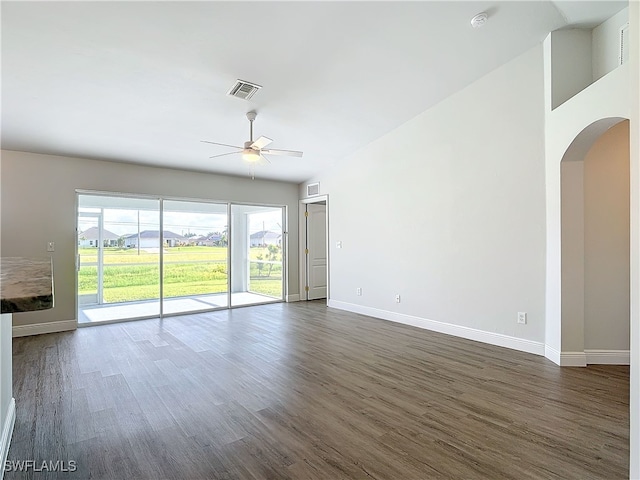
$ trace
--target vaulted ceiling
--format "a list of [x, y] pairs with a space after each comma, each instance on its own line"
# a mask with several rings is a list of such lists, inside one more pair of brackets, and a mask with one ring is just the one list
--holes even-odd
[[[305, 151], [303, 158], [273, 157], [270, 165], [256, 169], [256, 177], [302, 182], [542, 41], [548, 32], [565, 26], [594, 27], [626, 6], [624, 1], [313, 2], [2, 2], [2, 148], [247, 176], [248, 169], [238, 154], [209, 159], [232, 149], [200, 142], [206, 140], [241, 146], [249, 137], [248, 110], [258, 111], [253, 136], [265, 135], [275, 140], [270, 147]], [[226, 95], [237, 78], [263, 86], [248, 102]], [[472, 29], [469, 19], [483, 10], [490, 15], [485, 27]]]

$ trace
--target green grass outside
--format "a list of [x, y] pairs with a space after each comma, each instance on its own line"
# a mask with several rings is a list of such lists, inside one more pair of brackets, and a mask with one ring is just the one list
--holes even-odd
[[[164, 298], [227, 292], [227, 247], [174, 247], [165, 249], [164, 262]], [[111, 303], [155, 299], [159, 299], [159, 255], [141, 251], [139, 256], [136, 249], [105, 248], [104, 255], [103, 286], [103, 299], [105, 303]], [[278, 297], [282, 296], [282, 265], [274, 265], [269, 276], [269, 266], [265, 264], [260, 272], [256, 263], [251, 263], [249, 289], [254, 292]], [[95, 294], [97, 290], [97, 266], [82, 266], [78, 274], [79, 294]], [[97, 262], [97, 253], [95, 248], [79, 248], [82, 264]], [[258, 256], [267, 257], [267, 249], [255, 247], [250, 249], [250, 258], [255, 261]], [[132, 265], [138, 263], [154, 263], [150, 265]]]
[[[185, 262], [192, 261], [226, 261], [227, 257], [227, 247], [212, 247], [191, 246], [187, 247], [175, 247], [164, 249], [165, 262], [174, 261], [175, 258]], [[113, 247], [104, 248], [104, 264], [144, 263], [159, 262], [159, 253], [148, 253], [143, 250], [138, 254], [137, 248], [129, 248], [129, 249]], [[97, 248], [79, 248], [78, 251], [85, 263], [97, 262]], [[253, 250], [259, 250], [263, 251], [267, 249], [251, 249], [252, 260], [261, 253]]]

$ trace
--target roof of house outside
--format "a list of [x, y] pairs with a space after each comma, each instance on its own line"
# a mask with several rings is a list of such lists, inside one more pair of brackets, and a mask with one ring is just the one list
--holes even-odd
[[250, 235], [251, 240], [252, 239], [276, 239], [281, 237], [282, 235], [276, 232], [269, 231], [265, 231], [263, 230]]
[[[90, 240], [97, 240], [99, 237], [99, 232], [98, 227], [92, 227], [78, 234], [79, 239]], [[102, 236], [103, 240], [116, 240], [121, 237], [116, 234], [105, 229], [103, 229]]]
[[[141, 238], [159, 238], [159, 230], [146, 230], [139, 233], [140, 239]], [[184, 240], [185, 238], [183, 236], [170, 231], [165, 230], [163, 233], [163, 239], [173, 239]], [[138, 233], [133, 233], [135, 234], [126, 235], [125, 238], [138, 238]]]

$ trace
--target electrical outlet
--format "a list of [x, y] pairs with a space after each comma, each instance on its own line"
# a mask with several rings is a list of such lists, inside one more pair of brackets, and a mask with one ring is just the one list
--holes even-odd
[[356, 292], [357, 296], [361, 296], [362, 294], [362, 288], [358, 287], [356, 290]]
[[527, 313], [525, 312], [518, 312], [517, 323], [520, 324], [526, 324], [527, 322]]
[[401, 302], [401, 298], [399, 294], [398, 293], [395, 297], [395, 299], [396, 303], [400, 303]]
[[336, 248], [341, 249], [342, 247], [342, 241], [337, 241], [336, 244]]
[[51, 241], [47, 243], [47, 252], [54, 252], [55, 250], [55, 243], [52, 241]]

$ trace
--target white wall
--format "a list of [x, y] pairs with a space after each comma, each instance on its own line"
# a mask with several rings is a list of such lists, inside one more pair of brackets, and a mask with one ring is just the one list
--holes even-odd
[[75, 320], [75, 246], [77, 241], [75, 229], [76, 203], [75, 189], [84, 189], [111, 192], [135, 193], [176, 197], [284, 205], [288, 205], [289, 239], [289, 257], [288, 272], [289, 294], [298, 294], [298, 189], [296, 184], [249, 179], [126, 164], [10, 151], [3, 151], [1, 169], [2, 239], [2, 256], [38, 257], [46, 255], [46, 241], [54, 241], [57, 249], [53, 254], [54, 270], [55, 307], [51, 310], [23, 313], [14, 318], [14, 325], [25, 325], [55, 321]]
[[630, 262], [629, 163], [629, 122], [625, 121], [614, 126], [599, 138], [584, 159], [584, 347], [587, 350], [629, 351]]
[[620, 45], [619, 41], [620, 35], [620, 28], [629, 21], [629, 8], [625, 8], [603, 23], [592, 30], [592, 68], [593, 80], [595, 81], [613, 70], [619, 66], [619, 53]]
[[8, 407], [9, 401], [12, 395], [12, 362], [11, 353], [12, 349], [11, 330], [11, 314], [2, 314], [0, 318], [0, 431], [2, 430]]
[[567, 30], [558, 30], [551, 33], [551, 67], [553, 74], [551, 81], [551, 88], [552, 108], [556, 108], [592, 83], [593, 79], [592, 68], [592, 39], [590, 30], [578, 29], [569, 29]]
[[562, 339], [570, 339], [571, 343], [564, 345], [565, 350], [584, 352], [584, 311], [585, 307], [584, 264], [585, 248], [584, 241], [584, 161], [566, 161], [561, 163], [561, 208], [562, 224], [561, 228], [562, 242], [561, 248], [562, 256], [562, 318], [571, 320], [562, 322]]
[[631, 197], [631, 357], [630, 402], [630, 479], [640, 479], [640, 2], [632, 1], [629, 8], [631, 44], [629, 65], [630, 71], [630, 103], [631, 107], [630, 126]]
[[[437, 328], [433, 321], [456, 326], [455, 334], [488, 332], [487, 342], [497, 340], [500, 335], [528, 340], [535, 351], [544, 340], [544, 117], [542, 49], [539, 45], [347, 158], [336, 170], [313, 180], [321, 181], [321, 193], [330, 195], [329, 223], [331, 259], [331, 305], [375, 313], [384, 318], [398, 319]], [[519, 325], [516, 321], [518, 311], [528, 312], [528, 325]], [[362, 287], [362, 296], [356, 296], [356, 287]], [[395, 303], [395, 294], [401, 294], [401, 303]], [[341, 240], [343, 248], [334, 247]]]
[[11, 407], [13, 398], [12, 397], [12, 314], [1, 314], [0, 317], [0, 463], [0, 479], [4, 470], [4, 462], [8, 451], [10, 436], [15, 418], [15, 410]]

